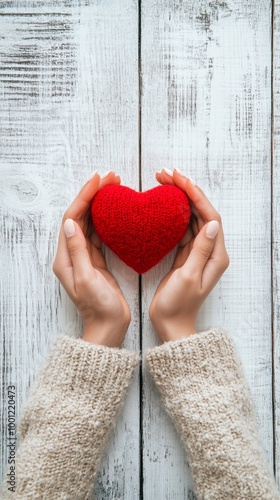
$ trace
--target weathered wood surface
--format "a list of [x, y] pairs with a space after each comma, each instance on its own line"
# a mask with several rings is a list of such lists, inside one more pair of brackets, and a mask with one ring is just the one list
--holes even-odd
[[275, 469], [278, 486], [280, 486], [280, 390], [279, 392], [280, 384], [280, 1], [276, 0], [274, 7], [274, 22], [273, 26], [274, 30], [273, 43], [273, 107], [273, 142], [274, 146], [273, 157], [273, 204], [272, 208], [273, 220], [273, 289], [273, 314], [274, 326], [273, 330], [274, 346], [274, 376], [273, 380], [274, 386], [274, 405], [275, 417], [274, 428], [275, 450]]
[[[276, 385], [280, 383], [279, 310], [279, 122], [279, 19], [280, 3], [276, 0], [274, 8], [274, 145], [274, 170], [271, 164], [271, 52], [272, 6], [269, 0], [204, 1], [192, 2], [153, 0], [113, 0], [24, 2], [6, 0], [0, 4], [0, 110], [1, 268], [1, 385], [0, 389], [1, 413], [0, 421], [2, 464], [6, 464], [6, 389], [9, 384], [17, 385], [17, 416], [58, 332], [62, 330], [79, 335], [80, 323], [74, 307], [60, 288], [51, 271], [61, 216], [79, 188], [95, 168], [102, 172], [114, 167], [121, 175], [123, 183], [138, 189], [140, 166], [143, 191], [155, 184], [155, 169], [177, 167], [198, 181], [222, 214], [231, 265], [200, 313], [199, 327], [222, 326], [235, 338], [252, 391], [265, 448], [272, 467], [274, 448], [279, 472], [279, 450], [280, 400]], [[144, 366], [141, 381], [135, 380], [103, 460], [95, 490], [95, 499], [171, 499], [194, 498], [186, 457], [177, 435], [164, 410]], [[142, 317], [139, 321], [138, 277], [108, 251], [108, 261], [129, 300], [134, 318], [124, 346], [139, 350], [142, 324], [142, 351], [158, 342], [148, 320], [148, 306], [157, 283], [169, 268], [174, 252], [142, 278]], [[276, 417], [273, 434], [272, 276], [274, 284], [274, 390]], [[274, 236], [274, 262], [271, 261], [272, 228]], [[272, 226], [272, 200], [271, 183], [274, 187]], [[138, 27], [142, 44], [138, 48]], [[141, 89], [139, 110], [139, 69]]]
[[[138, 6], [135, 0], [91, 2], [67, 2], [54, 0], [45, 2], [2, 2], [0, 21], [1, 79], [0, 87], [1, 133], [1, 357], [2, 374], [1, 395], [1, 430], [2, 462], [6, 462], [7, 385], [14, 384], [17, 389], [17, 415], [21, 412], [22, 405], [49, 349], [58, 332], [66, 330], [77, 336], [80, 331], [80, 322], [73, 305], [58, 285], [51, 268], [57, 242], [57, 236], [62, 214], [93, 170], [98, 169], [102, 173], [115, 167], [127, 184], [138, 187], [138, 30]], [[139, 489], [139, 383], [136, 377], [104, 458], [97, 481], [95, 499], [137, 498]], [[139, 350], [138, 279], [137, 274], [109, 254], [109, 267], [113, 267], [116, 277], [125, 289], [134, 319], [124, 345], [135, 350]]]

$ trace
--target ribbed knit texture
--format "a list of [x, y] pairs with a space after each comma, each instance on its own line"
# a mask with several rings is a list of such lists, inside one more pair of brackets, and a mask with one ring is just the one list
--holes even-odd
[[[78, 339], [62, 336], [55, 344], [24, 410], [19, 427], [19, 447], [16, 457], [16, 493], [3, 494], [0, 499], [33, 500], [86, 500], [90, 498], [90, 492], [108, 436], [123, 402], [127, 387], [138, 362], [138, 355], [123, 349], [109, 348], [90, 344]], [[150, 371], [161, 394], [166, 407], [177, 428], [188, 455], [198, 499], [207, 500], [275, 500], [280, 498], [260, 444], [251, 397], [243, 376], [242, 369], [230, 337], [219, 329], [192, 335], [189, 339], [166, 343], [147, 352], [146, 357]]]
[[261, 446], [250, 393], [244, 379], [241, 365], [230, 337], [223, 330], [208, 330], [210, 331], [195, 334], [187, 339], [166, 343], [147, 352], [146, 359], [153, 378], [161, 394], [164, 403], [180, 435], [188, 456], [198, 499], [209, 500], [274, 500], [280, 498]]
[[159, 262], [164, 256], [176, 246], [186, 232], [191, 214], [190, 204], [186, 194], [176, 186], [172, 185], [159, 186], [144, 192], [138, 192], [128, 187], [117, 185], [107, 185], [98, 191], [93, 200], [91, 208], [91, 214], [94, 226], [97, 232], [106, 245], [112, 250], [128, 265], [139, 273], [144, 273]]
[[19, 427], [20, 444], [16, 457], [16, 493], [6, 491], [0, 498], [22, 500], [87, 500], [93, 484], [93, 478], [96, 473], [110, 431], [122, 406], [125, 394], [133, 373], [140, 359], [137, 354], [123, 349], [111, 348], [95, 345], [63, 335], [58, 339], [49, 356], [48, 361], [40, 376], [24, 410]]

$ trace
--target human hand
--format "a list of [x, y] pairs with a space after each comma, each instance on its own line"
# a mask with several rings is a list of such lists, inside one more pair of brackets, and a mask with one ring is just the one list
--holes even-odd
[[53, 271], [78, 309], [83, 319], [84, 332], [82, 338], [86, 341], [111, 347], [119, 347], [123, 341], [131, 318], [129, 307], [115, 279], [107, 269], [106, 263], [101, 249], [102, 243], [93, 227], [90, 216], [90, 210], [92, 199], [99, 189], [108, 184], [120, 184], [120, 177], [113, 172], [109, 172], [105, 177], [101, 178], [97, 173], [85, 184], [64, 214], [60, 231], [56, 256], [53, 265]]
[[229, 258], [225, 246], [221, 217], [199, 187], [176, 170], [171, 172], [164, 170], [156, 173], [157, 180], [162, 184], [174, 184], [186, 192], [191, 203], [192, 213], [192, 219], [185, 236], [181, 241], [171, 270], [163, 279], [157, 288], [149, 309], [150, 318], [155, 329], [162, 342], [184, 338], [196, 332], [196, 319], [199, 310], [204, 301], [229, 265]]

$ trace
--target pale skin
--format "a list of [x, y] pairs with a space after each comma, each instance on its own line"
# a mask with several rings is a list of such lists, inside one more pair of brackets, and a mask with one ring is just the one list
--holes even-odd
[[[97, 173], [85, 184], [64, 214], [59, 235], [57, 253], [53, 265], [53, 271], [78, 309], [83, 319], [83, 340], [110, 347], [119, 347], [123, 341], [131, 319], [130, 309], [114, 277], [108, 270], [101, 248], [101, 241], [94, 230], [90, 221], [90, 208], [91, 202], [98, 189], [108, 184], [119, 184], [121, 179], [112, 172], [101, 178]], [[75, 231], [72, 236], [67, 237], [65, 231], [65, 223], [68, 219], [73, 220]]]
[[[83, 319], [83, 340], [110, 347], [120, 347], [125, 337], [131, 318], [129, 307], [113, 275], [108, 271], [102, 251], [102, 244], [94, 229], [90, 220], [90, 207], [92, 199], [99, 189], [107, 184], [120, 183], [120, 177], [112, 171], [101, 178], [96, 172], [83, 187], [64, 214], [59, 235], [57, 252], [53, 265], [53, 271], [78, 309]], [[192, 219], [187, 232], [179, 245], [172, 268], [159, 284], [152, 300], [149, 312], [151, 321], [161, 341], [164, 342], [186, 338], [196, 332], [196, 321], [199, 310], [204, 301], [229, 265], [229, 259], [225, 246], [221, 217], [200, 188], [176, 169], [172, 172], [164, 169], [156, 174], [156, 178], [160, 184], [175, 184], [187, 194], [191, 202]]]

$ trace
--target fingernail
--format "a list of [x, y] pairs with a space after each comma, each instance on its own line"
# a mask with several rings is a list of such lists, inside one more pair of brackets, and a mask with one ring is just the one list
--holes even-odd
[[214, 239], [218, 232], [219, 228], [219, 222], [214, 220], [208, 223], [206, 229], [206, 236], [211, 239]]
[[185, 177], [185, 175], [180, 169], [176, 168], [174, 169], [181, 175]]
[[74, 235], [75, 231], [75, 225], [72, 219], [67, 219], [64, 223], [64, 230], [67, 237], [70, 237]]
[[111, 170], [107, 171], [103, 174], [103, 176], [101, 177], [105, 178], [106, 177], [111, 173], [113, 173], [113, 171]]
[[168, 175], [173, 176], [173, 172], [169, 169], [167, 168], [162, 169], [168, 174]]
[[159, 170], [156, 171], [157, 174], [161, 174], [161, 171]]
[[190, 182], [193, 186], [196, 186], [196, 182], [192, 179], [190, 177], [188, 178]]
[[91, 179], [96, 175], [97, 171], [95, 171], [90, 175], [89, 179]]

